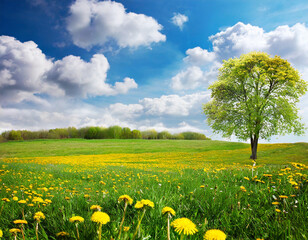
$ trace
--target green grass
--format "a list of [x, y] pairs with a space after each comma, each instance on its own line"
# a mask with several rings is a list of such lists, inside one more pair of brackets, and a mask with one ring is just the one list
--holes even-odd
[[[92, 213], [90, 206], [96, 204], [101, 205], [103, 211], [110, 215], [111, 221], [103, 227], [102, 239], [116, 239], [123, 212], [123, 204], [116, 201], [120, 195], [129, 194], [134, 200], [134, 204], [128, 207], [124, 224], [131, 229], [122, 235], [123, 239], [131, 239], [137, 225], [139, 212], [134, 206], [137, 200], [150, 199], [156, 206], [152, 209], [148, 209], [142, 222], [139, 239], [166, 239], [166, 217], [161, 215], [162, 208], [166, 206], [172, 207], [176, 212], [174, 219], [182, 217], [190, 218], [196, 225], [199, 231], [195, 235], [186, 237], [186, 239], [202, 239], [206, 230], [215, 228], [223, 231], [228, 235], [227, 239], [290, 239], [295, 240], [308, 239], [308, 188], [307, 179], [308, 168], [288, 164], [295, 161], [308, 165], [308, 143], [260, 145], [258, 164], [253, 173], [259, 181], [252, 181], [251, 161], [249, 157], [249, 144], [231, 143], [221, 141], [101, 140], [68, 139], [70, 140], [49, 140], [22, 142], [9, 142], [0, 144], [0, 186], [0, 198], [9, 198], [10, 202], [0, 201], [0, 228], [4, 233], [4, 239], [14, 239], [8, 230], [15, 227], [14, 220], [23, 218], [22, 209], [28, 223], [25, 229], [26, 239], [35, 239], [35, 223], [33, 216], [35, 212], [42, 211], [47, 218], [40, 223], [39, 232], [39, 239], [57, 239], [56, 233], [63, 231], [70, 233], [69, 239], [76, 239], [75, 225], [68, 221], [74, 215], [85, 217], [85, 223], [79, 223], [80, 239], [90, 240], [97, 239], [97, 225], [90, 220]], [[101, 165], [87, 166], [82, 161], [83, 156], [68, 159], [81, 159], [80, 161], [61, 164], [61, 156], [95, 155], [101, 154], [102, 161], [112, 153], [112, 159], [119, 157], [120, 166], [109, 166]], [[171, 158], [178, 158], [178, 169], [161, 169], [152, 164], [166, 161], [167, 167]], [[52, 204], [28, 206], [34, 196], [52, 200]], [[195, 160], [202, 167], [202, 161], [211, 163], [213, 168], [205, 171], [201, 168], [193, 170]], [[127, 168], [125, 164], [125, 153], [128, 153], [127, 160], [133, 159], [136, 167]], [[27, 200], [27, 204], [23, 205], [13, 200], [13, 196]], [[171, 229], [171, 239], [180, 239], [179, 235]], [[139, 162], [148, 166], [146, 170], [137, 168]], [[191, 168], [181, 169], [182, 164], [191, 163]], [[43, 157], [49, 160], [40, 163], [36, 157]], [[57, 156], [58, 164], [53, 163], [51, 156]], [[289, 182], [291, 178], [297, 183], [297, 187]], [[89, 156], [86, 161], [94, 160], [94, 156]], [[278, 197], [282, 195], [289, 196], [284, 200]], [[241, 185], [245, 187], [246, 192], [240, 190]], [[240, 163], [234, 167], [229, 168], [233, 163]], [[276, 201], [280, 202], [278, 206], [272, 205]], [[272, 174], [272, 177], [267, 177], [262, 174]], [[283, 170], [287, 165], [291, 170]], [[282, 210], [279, 214], [275, 209]], [[227, 169], [220, 169], [225, 165]], [[250, 180], [243, 179], [247, 176]], [[22, 239], [20, 234], [18, 239]]]
[[200, 152], [212, 150], [227, 150], [247, 148], [249, 144], [239, 143], [232, 143], [221, 141], [209, 141], [187, 140], [144, 140], [134, 139], [124, 140], [112, 139], [96, 140], [74, 139], [64, 139], [60, 140], [45, 140], [23, 141], [13, 141], [2, 143], [0, 143], [0, 156], [5, 157], [27, 157], [50, 156], [88, 155], [115, 153], [136, 153], [159, 152]]

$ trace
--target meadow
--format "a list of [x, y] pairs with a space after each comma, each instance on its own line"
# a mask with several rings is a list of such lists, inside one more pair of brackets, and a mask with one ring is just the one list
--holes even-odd
[[[43, 140], [0, 143], [0, 181], [1, 185], [0, 228], [3, 232], [3, 239], [168, 239], [168, 218], [171, 222], [170, 239], [211, 239], [204, 235], [209, 229], [218, 229], [224, 232], [228, 239], [308, 239], [308, 196], [307, 181], [308, 165], [308, 143], [284, 144], [260, 144], [256, 166], [250, 158], [249, 144], [218, 141], [172, 140], [99, 140], [68, 139], [66, 140]], [[189, 219], [193, 224], [177, 225], [173, 221], [184, 218]], [[101, 221], [92, 215], [98, 212], [106, 213]], [[174, 217], [171, 210], [167, 211], [165, 207], [170, 207], [176, 212]], [[43, 212], [45, 219], [39, 217], [38, 212]], [[123, 222], [123, 212], [126, 216]]]

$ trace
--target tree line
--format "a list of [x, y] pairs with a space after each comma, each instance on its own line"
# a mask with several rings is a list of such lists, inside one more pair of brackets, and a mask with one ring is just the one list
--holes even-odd
[[106, 128], [104, 127], [92, 126], [90, 127], [84, 127], [78, 129], [74, 127], [63, 128], [59, 128], [47, 130], [32, 131], [26, 130], [15, 130], [7, 131], [3, 132], [0, 136], [0, 141], [17, 140], [21, 141], [23, 140], [46, 139], [60, 139], [73, 138], [96, 139], [162, 139], [185, 140], [211, 140], [203, 134], [195, 132], [184, 132], [180, 133], [172, 134], [167, 131], [158, 132], [154, 129], [145, 131], [133, 130], [127, 127], [113, 126]]

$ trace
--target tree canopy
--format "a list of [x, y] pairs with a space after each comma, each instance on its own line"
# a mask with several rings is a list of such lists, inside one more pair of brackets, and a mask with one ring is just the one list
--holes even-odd
[[304, 132], [304, 126], [300, 121], [296, 104], [299, 100], [300, 96], [304, 95], [307, 90], [307, 82], [303, 80], [297, 70], [294, 69], [288, 61], [283, 59], [278, 56], [272, 57], [265, 53], [259, 52], [252, 52], [250, 53], [241, 55], [240, 58], [235, 58], [223, 61], [223, 65], [219, 70], [218, 80], [209, 87], [212, 91], [211, 96], [212, 100], [203, 106], [204, 113], [207, 115], [207, 122], [215, 132], [220, 133], [225, 137], [230, 137], [234, 135], [242, 140], [246, 140], [250, 139], [252, 153], [251, 158], [256, 160], [257, 154], [258, 138], [269, 139], [272, 135], [292, 133], [300, 135]]

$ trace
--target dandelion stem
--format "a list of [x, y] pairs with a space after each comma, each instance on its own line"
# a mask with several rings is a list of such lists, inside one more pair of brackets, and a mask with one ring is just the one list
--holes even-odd
[[102, 227], [102, 223], [99, 224], [98, 236], [99, 240], [101, 240]]
[[77, 239], [79, 240], [80, 239], [79, 234], [78, 227], [78, 223], [76, 223]]
[[146, 208], [144, 208], [144, 210], [140, 219], [138, 223], [134, 234], [132, 240], [134, 240], [136, 238], [137, 234], [138, 231], [142, 220], [145, 214], [146, 210]]
[[119, 231], [118, 240], [120, 240], [122, 229], [122, 227], [124, 222], [127, 206], [128, 203], [127, 200], [125, 200], [125, 203], [123, 216], [122, 220], [120, 224]]
[[170, 213], [168, 213], [167, 226], [167, 240], [170, 240], [170, 217], [171, 217]]
[[21, 227], [21, 231], [23, 239], [24, 240], [25, 240], [24, 230], [23, 227], [23, 223]]
[[38, 226], [39, 222], [37, 220], [36, 226], [36, 230], [35, 228], [36, 232], [36, 236], [37, 240], [39, 240], [38, 233]]

